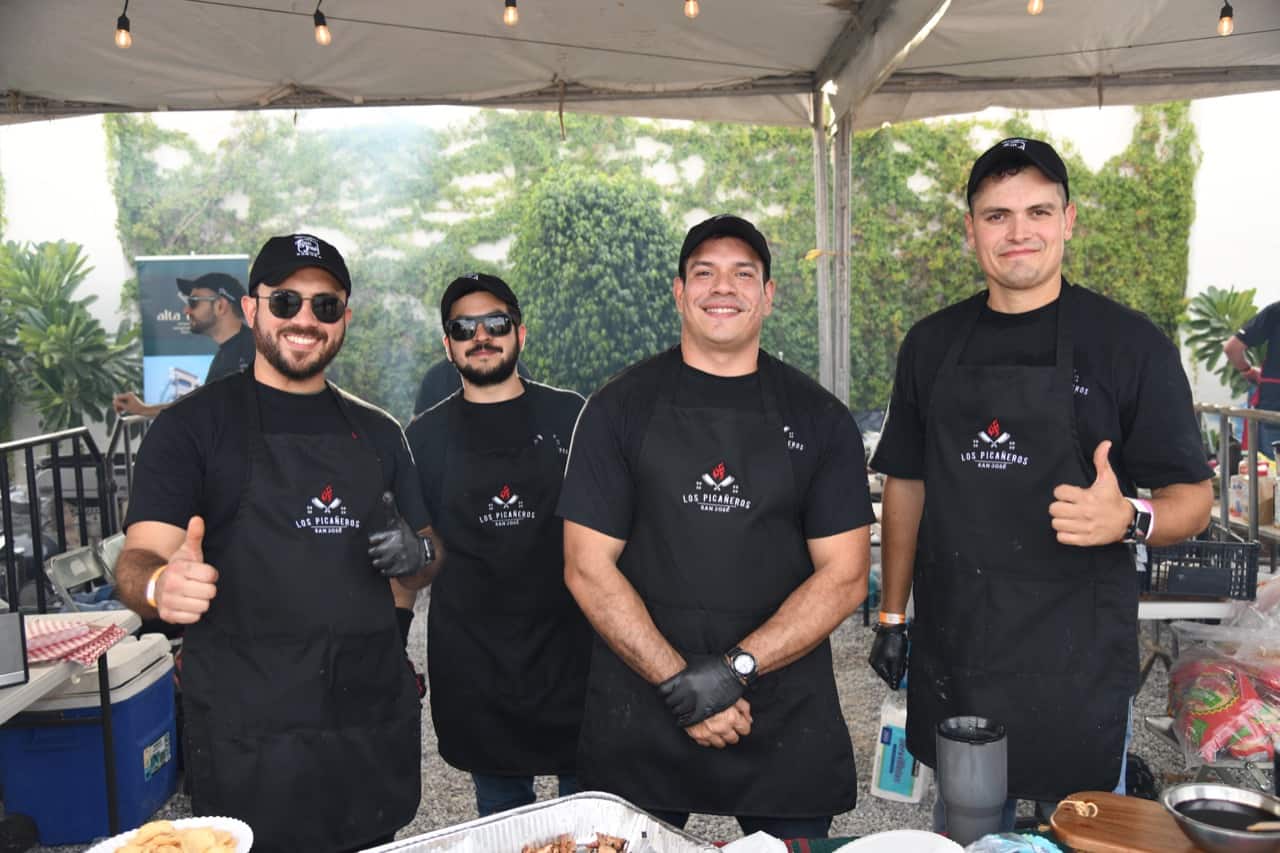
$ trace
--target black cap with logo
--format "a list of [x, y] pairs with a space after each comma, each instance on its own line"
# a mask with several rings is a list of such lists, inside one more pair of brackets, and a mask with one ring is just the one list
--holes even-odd
[[351, 290], [351, 279], [344, 260], [336, 248], [327, 242], [313, 235], [300, 233], [291, 235], [271, 237], [261, 248], [253, 264], [250, 275], [250, 291], [259, 284], [278, 285], [298, 270], [309, 267], [324, 269], [334, 277], [349, 297]]
[[238, 307], [241, 297], [245, 295], [244, 289], [240, 282], [233, 276], [223, 273], [208, 273], [195, 279], [176, 278], [177, 288], [183, 296], [189, 296], [194, 289], [207, 289], [225, 298]]
[[488, 292], [507, 305], [517, 323], [520, 323], [520, 307], [516, 296], [509, 286], [501, 279], [496, 276], [478, 272], [464, 275], [455, 279], [446, 287], [440, 303], [440, 315], [442, 324], [448, 321], [452, 305], [459, 299], [473, 292]]
[[981, 182], [989, 176], [1016, 166], [1033, 165], [1051, 180], [1062, 185], [1066, 199], [1070, 200], [1068, 177], [1066, 166], [1053, 147], [1042, 141], [1026, 138], [1016, 137], [1002, 140], [983, 153], [975, 162], [969, 175], [966, 199], [971, 208], [973, 198]]
[[681, 248], [678, 264], [678, 274], [683, 280], [687, 260], [702, 243], [709, 239], [720, 237], [734, 237], [747, 243], [758, 255], [764, 267], [764, 280], [768, 281], [771, 276], [771, 255], [765, 238], [753, 224], [742, 218], [729, 214], [720, 214], [695, 225], [688, 232]]

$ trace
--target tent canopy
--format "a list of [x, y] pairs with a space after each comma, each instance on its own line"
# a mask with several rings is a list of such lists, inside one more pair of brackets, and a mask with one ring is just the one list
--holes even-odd
[[809, 126], [811, 94], [830, 79], [839, 87], [831, 102], [839, 115], [852, 110], [856, 126], [979, 109], [987, 106], [1048, 107], [1144, 102], [1280, 88], [1280, 4], [1270, 0], [1238, 0], [1235, 35], [1217, 37], [1217, 0], [1150, 0], [1122, 4], [1109, 0], [1047, 0], [1043, 15], [1029, 16], [1023, 0], [700, 0], [702, 14], [691, 20], [682, 15], [682, 0], [522, 0], [516, 27], [502, 24], [503, 0], [323, 0], [333, 42], [325, 48], [315, 43], [310, 0], [135, 0], [128, 8], [134, 46], [124, 51], [111, 38], [122, 0], [7, 3], [0, 35], [0, 123], [98, 112], [423, 104], [533, 107], [676, 118]]

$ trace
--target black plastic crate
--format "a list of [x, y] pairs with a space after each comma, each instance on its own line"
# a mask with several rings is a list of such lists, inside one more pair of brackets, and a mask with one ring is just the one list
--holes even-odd
[[1197, 596], [1243, 600], [1254, 600], [1256, 595], [1259, 547], [1259, 542], [1197, 540], [1188, 540], [1171, 546], [1147, 547], [1148, 561], [1142, 587], [1143, 593], [1152, 596], [1180, 597]]

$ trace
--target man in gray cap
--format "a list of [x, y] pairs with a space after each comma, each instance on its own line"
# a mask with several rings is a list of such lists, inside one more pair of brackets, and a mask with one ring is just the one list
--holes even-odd
[[[1076, 219], [1065, 164], [1051, 146], [1037, 139], [1003, 139], [976, 160], [967, 185], [966, 237], [986, 280], [986, 290], [917, 322], [902, 341], [887, 419], [871, 467], [887, 476], [883, 499], [883, 604], [869, 663], [891, 688], [898, 689], [909, 661], [907, 742], [911, 753], [934, 767], [937, 723], [952, 716], [978, 715], [1004, 724], [1008, 741], [1009, 796], [1053, 802], [1076, 790], [1124, 790], [1124, 761], [1137, 675], [1137, 586], [1129, 543], [1170, 545], [1205, 528], [1213, 495], [1186, 376], [1176, 346], [1143, 315], [1064, 279], [1062, 258]], [[915, 619], [908, 630], [905, 608], [914, 585]], [[937, 829], [945, 828], [945, 809], [935, 810]], [[1006, 827], [1012, 826], [1015, 801], [1006, 806]]]
[[[192, 280], [177, 278], [177, 286], [185, 304], [183, 311], [188, 318], [191, 333], [207, 335], [219, 345], [205, 377], [205, 384], [234, 373], [242, 372], [253, 363], [255, 350], [253, 336], [244, 322], [240, 303], [245, 291], [236, 277], [222, 273], [209, 273]], [[115, 395], [113, 405], [116, 413], [153, 417], [166, 408], [170, 403], [146, 404], [133, 392], [123, 392]]]

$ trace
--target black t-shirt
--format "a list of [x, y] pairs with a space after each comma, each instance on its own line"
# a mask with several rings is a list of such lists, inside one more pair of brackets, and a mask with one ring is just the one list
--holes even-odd
[[[578, 421], [557, 515], [620, 540], [630, 538], [637, 487], [634, 474], [664, 368], [663, 358], [674, 356], [668, 352], [627, 369], [590, 397]], [[790, 366], [773, 361], [781, 376], [782, 395], [778, 402], [787, 431], [778, 433], [779, 445], [788, 449], [800, 504], [798, 515], [806, 539], [822, 538], [866, 525], [873, 521], [861, 435], [849, 410], [812, 379]], [[758, 372], [740, 377], [718, 377], [680, 363], [674, 403], [677, 407], [725, 409], [760, 412], [763, 406]], [[761, 351], [760, 359], [771, 358]]]
[[[414, 414], [423, 412], [457, 391], [461, 390], [461, 380], [455, 366], [446, 357], [437, 362], [424, 374], [415, 401]], [[517, 372], [522, 378], [529, 379], [529, 374], [522, 362], [517, 362]]]
[[[543, 442], [552, 442], [558, 449], [562, 462], [567, 459], [574, 426], [585, 400], [576, 393], [525, 380], [525, 393], [511, 400], [490, 404], [471, 403], [459, 394], [451, 396], [416, 416], [406, 429], [406, 435], [416, 463], [424, 499], [431, 517], [442, 521], [445, 517], [442, 506], [446, 491], [457, 488], [458, 484], [445, 483], [446, 449], [451, 437], [448, 432], [450, 412], [458, 416], [458, 434], [451, 438], [468, 450], [486, 451], [522, 448]], [[448, 532], [440, 530], [448, 544]]]
[[[1263, 376], [1268, 379], [1280, 380], [1280, 302], [1275, 302], [1264, 308], [1243, 326], [1236, 334], [1249, 347], [1267, 344], [1267, 350], [1262, 368]], [[1280, 409], [1280, 384], [1267, 382], [1262, 384], [1260, 393], [1259, 408]]]
[[[230, 525], [238, 508], [247, 470], [247, 419], [243, 410], [244, 382], [256, 382], [251, 371], [204, 385], [160, 413], [146, 434], [138, 454], [125, 525], [140, 521], [158, 521], [185, 528], [192, 515], [202, 515], [210, 531]], [[409, 450], [402, 431], [390, 415], [345, 393], [348, 409], [363, 437], [369, 441], [381, 461], [383, 489], [395, 493], [400, 514], [417, 531], [430, 524], [430, 517], [423, 502]], [[327, 390], [311, 395], [290, 394], [256, 383], [263, 432], [270, 434], [350, 434], [351, 428], [334, 394]]]
[[241, 373], [252, 365], [256, 354], [255, 343], [252, 332], [248, 326], [242, 323], [237, 333], [220, 345], [208, 370], [205, 380], [206, 384], [235, 373]]
[[[1113, 440], [1110, 462], [1124, 490], [1133, 495], [1133, 484], [1154, 489], [1172, 484], [1201, 482], [1213, 475], [1207, 465], [1188, 383], [1175, 345], [1143, 315], [1087, 289], [1063, 283], [1070, 289], [1074, 345], [1074, 400], [1081, 451], [1090, 459], [1100, 441]], [[924, 477], [925, 439], [930, 397], [936, 374], [969, 309], [980, 304], [980, 315], [958, 361], [963, 365], [1054, 365], [1059, 301], [1023, 314], [1002, 314], [987, 308], [985, 291], [919, 321], [908, 333], [900, 349], [892, 398], [871, 468], [891, 476], [918, 480]]]

